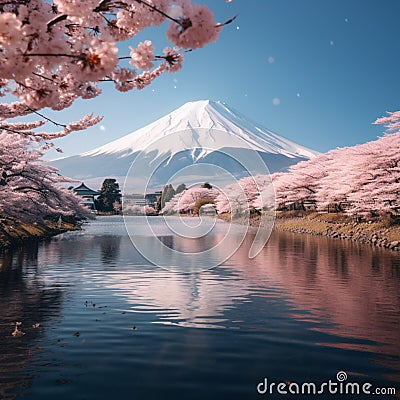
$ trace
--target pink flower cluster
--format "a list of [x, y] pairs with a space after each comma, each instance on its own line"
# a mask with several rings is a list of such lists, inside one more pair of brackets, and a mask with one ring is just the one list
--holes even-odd
[[179, 18], [180, 24], [178, 24], [171, 22], [167, 34], [168, 39], [176, 45], [185, 49], [191, 49], [204, 47], [208, 43], [216, 41], [219, 35], [220, 27], [215, 25], [213, 12], [206, 7], [208, 6], [194, 4], [187, 0], [181, 2], [182, 11], [183, 15]]
[[[113, 81], [117, 90], [125, 91], [135, 89], [141, 89], [162, 72], [175, 72], [181, 68], [183, 60], [180, 48], [198, 48], [216, 40], [221, 29], [213, 20], [213, 14], [207, 7], [194, 4], [189, 0], [128, 0], [122, 1], [74, 0], [33, 0], [27, 1], [11, 0], [0, 6], [0, 95], [11, 93], [16, 96], [31, 109], [38, 110], [45, 107], [60, 110], [68, 107], [79, 97], [84, 99], [96, 97], [101, 93], [97, 83], [104, 81]], [[130, 57], [118, 54], [125, 47], [119, 43], [133, 38], [144, 29], [150, 26], [160, 26], [166, 19], [170, 20], [167, 36], [177, 48], [165, 48], [164, 55], [156, 56], [154, 46], [149, 39], [130, 47]], [[128, 58], [132, 68], [121, 64]], [[156, 61], [164, 65], [159, 65], [153, 70]], [[137, 76], [137, 70], [141, 70], [141, 75]], [[16, 108], [14, 117], [19, 115]]]
[[137, 48], [130, 47], [131, 50], [130, 55], [131, 57], [130, 64], [135, 67], [142, 70], [148, 70], [154, 67], [154, 63], [153, 62], [154, 58], [154, 54], [155, 48], [150, 40], [145, 41], [138, 44]]
[[61, 187], [58, 183], [69, 180], [59, 175], [56, 169], [41, 161], [42, 151], [38, 149], [32, 150], [31, 137], [23, 135], [25, 131], [36, 127], [41, 124], [22, 124], [18, 126], [14, 125], [13, 129], [19, 129], [21, 133], [11, 133], [0, 129], [0, 184], [0, 215], [5, 219], [42, 223], [44, 219], [63, 216], [71, 218], [81, 218], [87, 216], [87, 211], [80, 205], [78, 197], [72, 192]]
[[200, 199], [208, 199], [213, 201], [220, 194], [219, 190], [213, 188], [209, 189], [201, 187], [192, 187], [181, 192], [175, 195], [170, 201], [166, 203], [162, 211], [165, 214], [188, 213], [193, 213], [196, 201]]
[[388, 130], [388, 131], [392, 132], [396, 131], [400, 131], [400, 111], [395, 111], [397, 112], [388, 112], [389, 116], [379, 118], [373, 123], [376, 124], [381, 124], [385, 125]]

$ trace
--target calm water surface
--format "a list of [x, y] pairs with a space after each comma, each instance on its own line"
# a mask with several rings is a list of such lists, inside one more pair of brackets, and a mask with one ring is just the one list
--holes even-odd
[[[0, 399], [108, 399], [118, 397], [128, 399], [221, 399], [304, 398], [300, 396], [259, 395], [255, 388], [266, 376], [270, 382], [326, 382], [335, 378], [338, 371], [345, 371], [352, 382], [372, 382], [372, 387], [400, 387], [400, 257], [398, 253], [330, 239], [274, 232], [266, 247], [255, 259], [249, 260], [247, 256], [252, 237], [248, 235], [240, 249], [224, 264], [211, 270], [195, 274], [178, 274], [151, 265], [134, 249], [120, 217], [104, 217], [90, 223], [84, 231], [65, 234], [38, 245], [26, 246], [0, 258]], [[157, 217], [150, 221], [170, 248], [188, 248], [199, 245], [199, 241], [169, 236]], [[219, 221], [213, 231], [203, 240], [217, 240], [228, 225]], [[22, 321], [23, 338], [11, 337], [14, 321]], [[317, 398], [364, 398], [360, 396], [324, 396]], [[141, 218], [132, 218], [140, 233]], [[40, 323], [40, 328], [32, 328], [33, 323]], [[373, 396], [380, 399], [397, 397]], [[148, 237], [150, 248], [153, 239]]]

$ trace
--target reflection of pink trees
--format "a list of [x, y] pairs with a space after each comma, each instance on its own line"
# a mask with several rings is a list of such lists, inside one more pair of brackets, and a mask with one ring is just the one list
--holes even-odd
[[[30, 387], [33, 378], [32, 371], [28, 366], [40, 351], [40, 342], [43, 337], [45, 328], [54, 324], [54, 318], [58, 318], [63, 300], [64, 290], [69, 288], [62, 288], [58, 278], [48, 280], [41, 277], [39, 265], [44, 266], [38, 257], [38, 243], [32, 243], [19, 248], [14, 248], [0, 256], [0, 291], [3, 305], [8, 305], [0, 307], [0, 324], [2, 333], [0, 339], [0, 398], [12, 400], [16, 398], [21, 388]], [[44, 243], [42, 247], [54, 246], [54, 242]], [[69, 253], [82, 250], [75, 246]], [[75, 279], [70, 275], [69, 285]], [[38, 329], [39, 325], [44, 328]]]
[[247, 288], [270, 288], [265, 294], [273, 296], [283, 292], [292, 309], [292, 317], [312, 324], [312, 329], [331, 334], [343, 340], [332, 342], [327, 336], [325, 345], [345, 349], [352, 349], [373, 353], [377, 352], [391, 357], [379, 361], [397, 370], [400, 351], [398, 344], [398, 316], [397, 311], [400, 307], [400, 294], [399, 277], [393, 271], [398, 265], [397, 256], [382, 249], [377, 249], [345, 241], [334, 242], [327, 238], [295, 235], [285, 232], [276, 232], [270, 239], [267, 246], [249, 264], [248, 251], [254, 239], [250, 236], [246, 237], [242, 246], [228, 262], [235, 265], [235, 271], [243, 280]]

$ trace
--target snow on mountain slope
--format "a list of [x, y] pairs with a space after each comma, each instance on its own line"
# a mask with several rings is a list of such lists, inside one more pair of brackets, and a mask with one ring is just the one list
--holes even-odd
[[126, 175], [134, 160], [140, 155], [142, 170], [149, 170], [148, 166], [157, 164], [160, 159], [164, 160], [159, 172], [158, 182], [160, 186], [178, 171], [195, 164], [200, 164], [203, 172], [207, 163], [230, 169], [231, 173], [238, 177], [243, 171], [243, 165], [224, 154], [228, 148], [228, 153], [235, 155], [236, 160], [248, 160], [254, 158], [255, 151], [263, 159], [270, 172], [280, 171], [300, 161], [315, 157], [318, 153], [282, 137], [259, 126], [221, 102], [205, 100], [187, 103], [169, 114], [146, 126], [121, 138], [87, 152], [73, 156], [62, 158], [51, 162], [62, 174], [88, 183], [92, 182], [98, 186], [102, 178], [109, 177], [118, 177], [120, 181]]
[[[171, 113], [148, 125], [134, 132], [112, 142], [85, 153], [80, 156], [93, 156], [103, 154], [111, 154], [120, 153], [119, 156], [127, 156], [138, 151], [145, 151], [152, 144], [172, 133], [189, 129], [200, 128], [204, 129], [221, 130], [220, 134], [216, 135], [211, 133], [207, 135], [192, 135], [192, 142], [181, 142], [177, 141], [171, 142], [168, 149], [157, 149], [161, 152], [169, 151], [173, 154], [188, 148], [210, 148], [214, 149], [228, 147], [232, 145], [231, 135], [241, 138], [254, 150], [276, 154], [282, 154], [290, 158], [295, 157], [313, 158], [317, 153], [256, 125], [237, 112], [229, 108], [224, 103], [205, 100], [187, 103]], [[206, 149], [201, 156], [208, 154]]]

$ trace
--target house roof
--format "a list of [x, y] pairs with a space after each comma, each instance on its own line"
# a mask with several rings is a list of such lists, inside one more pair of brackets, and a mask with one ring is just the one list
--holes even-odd
[[73, 190], [77, 195], [84, 196], [95, 196], [101, 194], [98, 192], [93, 190], [88, 187], [83, 183], [81, 185], [73, 189]]

